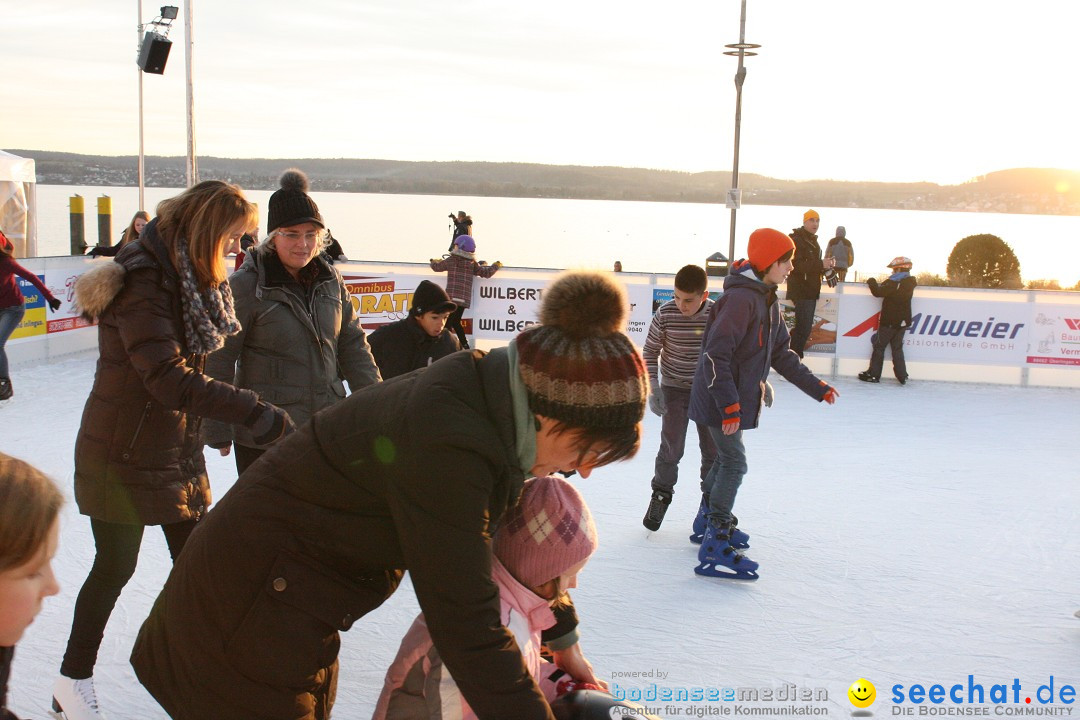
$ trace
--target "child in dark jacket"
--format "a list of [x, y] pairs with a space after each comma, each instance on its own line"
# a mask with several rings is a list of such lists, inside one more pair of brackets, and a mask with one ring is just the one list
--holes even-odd
[[[759, 229], [750, 234], [748, 259], [735, 263], [724, 283], [724, 293], [712, 307], [706, 326], [702, 353], [693, 381], [689, 414], [692, 420], [707, 425], [717, 448], [717, 458], [702, 485], [708, 510], [694, 523], [704, 531], [696, 574], [756, 580], [758, 564], [735, 550], [748, 547], [749, 536], [738, 528], [732, 507], [747, 466], [741, 431], [757, 428], [770, 367], [815, 400], [834, 403], [839, 393], [814, 375], [790, 348], [790, 337], [777, 303], [776, 289], [791, 273], [794, 244], [788, 236], [775, 229]], [[734, 572], [720, 570], [720, 565]]]
[[461, 235], [453, 239], [454, 249], [441, 259], [432, 258], [429, 265], [434, 271], [448, 273], [446, 292], [457, 307], [446, 323], [457, 335], [462, 348], [469, 349], [469, 344], [461, 322], [464, 310], [470, 306], [474, 277], [490, 278], [502, 267], [502, 263], [497, 261], [490, 266], [476, 260], [475, 255], [475, 240], [470, 235]]
[[64, 497], [52, 481], [27, 463], [0, 453], [0, 720], [19, 720], [7, 707], [7, 688], [14, 646], [42, 607], [43, 598], [59, 593], [59, 586], [52, 571], [51, 562], [57, 548], [59, 528], [58, 515]]
[[878, 331], [872, 337], [872, 354], [869, 368], [858, 375], [859, 380], [877, 384], [880, 380], [886, 347], [891, 348], [894, 375], [901, 385], [906, 384], [908, 377], [903, 347], [904, 337], [912, 322], [911, 300], [918, 281], [909, 274], [913, 264], [909, 257], [898, 256], [887, 265], [895, 272], [881, 284], [874, 278], [870, 278], [867, 282], [872, 294], [883, 299]]
[[448, 318], [457, 308], [441, 286], [424, 279], [413, 292], [409, 316], [401, 320], [379, 327], [368, 338], [374, 358], [384, 380], [424, 367], [443, 357], [461, 349], [458, 339], [445, 326]]

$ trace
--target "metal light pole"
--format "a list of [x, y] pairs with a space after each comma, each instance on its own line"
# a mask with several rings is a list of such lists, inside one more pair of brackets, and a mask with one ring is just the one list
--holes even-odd
[[193, 27], [193, 0], [186, 0], [185, 4], [186, 68], [187, 146], [187, 184], [189, 188], [198, 183], [198, 171], [195, 150], [193, 111], [192, 58], [193, 50], [193, 41], [192, 37]]
[[724, 45], [730, 50], [724, 52], [725, 55], [738, 57], [738, 68], [735, 76], [736, 96], [736, 103], [734, 137], [734, 155], [732, 175], [732, 186], [728, 192], [727, 205], [731, 210], [730, 223], [729, 252], [728, 256], [731, 263], [735, 260], [736, 213], [741, 205], [741, 195], [739, 191], [739, 151], [741, 128], [741, 107], [742, 89], [746, 74], [746, 69], [744, 65], [744, 57], [757, 55], [753, 50], [760, 48], [759, 44], [745, 42], [746, 7], [746, 0], [742, 0], [741, 5], [740, 34], [738, 43]]
[[[144, 126], [143, 93], [143, 69], [137, 65], [138, 83], [139, 150], [138, 159], [138, 210], [144, 210], [146, 206], [144, 200], [145, 171], [144, 156]], [[142, 0], [138, 0], [138, 22], [137, 26], [138, 38], [137, 48], [141, 50], [144, 26], [142, 22]]]

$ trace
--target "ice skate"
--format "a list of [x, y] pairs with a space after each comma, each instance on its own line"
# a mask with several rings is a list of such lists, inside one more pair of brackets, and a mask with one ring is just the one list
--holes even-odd
[[880, 378], [873, 375], [868, 371], [864, 371], [859, 373], [857, 377], [861, 381], [871, 383], [880, 383]]
[[107, 720], [107, 716], [100, 711], [97, 700], [92, 678], [82, 679], [73, 679], [62, 676], [55, 682], [50, 716], [56, 720]]
[[707, 514], [709, 510], [709, 496], [703, 493], [699, 507], [692, 526], [692, 533], [689, 538], [692, 544], [701, 544], [707, 527]]
[[672, 493], [659, 490], [654, 490], [652, 494], [648, 508], [643, 520], [643, 525], [649, 530], [654, 532], [659, 530], [672, 499]]
[[730, 543], [731, 525], [719, 526], [709, 523], [699, 553], [699, 564], [694, 570], [696, 574], [710, 577], [752, 580], [758, 579], [757, 569], [760, 565], [737, 551]]
[[[703, 495], [702, 500], [693, 524], [692, 533], [689, 539], [694, 544], [701, 544], [707, 525], [707, 514], [709, 510], [708, 496]], [[730, 542], [733, 547], [740, 549], [749, 548], [749, 534], [737, 528], [738, 518], [732, 515], [732, 522]]]

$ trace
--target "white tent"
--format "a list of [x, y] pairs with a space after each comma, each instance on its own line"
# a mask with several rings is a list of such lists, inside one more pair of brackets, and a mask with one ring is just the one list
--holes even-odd
[[24, 158], [0, 150], [0, 229], [14, 243], [16, 257], [32, 257], [37, 255], [36, 180], [34, 159]]

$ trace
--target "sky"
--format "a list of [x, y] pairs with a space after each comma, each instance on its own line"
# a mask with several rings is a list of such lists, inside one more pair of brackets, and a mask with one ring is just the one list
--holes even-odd
[[[602, 0], [548, 0], [536, 4], [494, 0], [309, 0], [305, 2], [216, 0], [193, 4], [193, 75], [196, 151], [203, 156], [296, 158], [321, 157], [483, 161], [642, 167], [688, 171], [732, 169], [737, 59], [723, 55], [724, 44], [739, 41], [739, 0], [683, 0], [669, 4]], [[763, 45], [757, 57], [748, 58], [742, 105], [740, 172], [787, 178], [958, 183], [1001, 168], [1026, 167], [1080, 168], [1074, 75], [1080, 60], [1075, 42], [1080, 4], [1067, 0], [908, 0], [902, 3], [859, 0], [747, 0], [746, 41]], [[67, 0], [5, 1], [0, 39], [6, 106], [0, 113], [0, 147], [115, 155], [138, 153], [138, 2], [78, 3]], [[164, 76], [144, 76], [145, 151], [148, 156], [186, 154], [184, 5], [170, 36], [174, 43]], [[151, 21], [161, 6], [146, 2], [141, 19]]]

